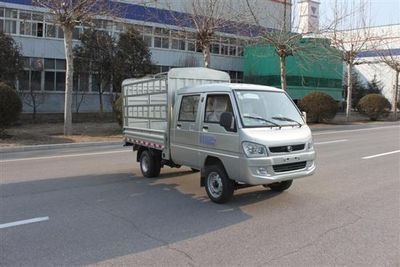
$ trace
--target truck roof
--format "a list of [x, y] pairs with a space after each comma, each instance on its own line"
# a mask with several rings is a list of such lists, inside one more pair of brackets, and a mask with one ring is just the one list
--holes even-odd
[[235, 83], [216, 83], [214, 84], [207, 84], [195, 86], [190, 86], [184, 87], [178, 90], [178, 94], [194, 93], [209, 92], [229, 92], [233, 90], [261, 90], [266, 91], [283, 92], [283, 90], [281, 89], [269, 86], [251, 84]]

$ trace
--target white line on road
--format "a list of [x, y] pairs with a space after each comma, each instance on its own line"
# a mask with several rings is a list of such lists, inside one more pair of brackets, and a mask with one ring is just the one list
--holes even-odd
[[394, 126], [376, 127], [367, 128], [359, 129], [348, 130], [334, 131], [319, 132], [313, 133], [313, 136], [323, 135], [332, 134], [343, 133], [352, 132], [367, 131], [374, 130], [387, 129], [396, 128], [400, 128], [399, 124]]
[[342, 140], [335, 140], [323, 142], [315, 142], [314, 145], [319, 145], [330, 144], [335, 143], [346, 142], [349, 140], [345, 139], [340, 139]]
[[0, 224], [0, 229], [11, 227], [28, 224], [40, 222], [49, 220], [49, 217], [36, 217], [38, 218], [34, 218], [25, 220], [18, 221], [2, 224]]
[[400, 150], [395, 150], [397, 151], [393, 151], [385, 153], [378, 154], [370, 156], [363, 157], [362, 159], [370, 159], [374, 158], [388, 155], [398, 153], [400, 153]]
[[1, 160], [0, 163], [15, 162], [22, 161], [37, 160], [52, 159], [59, 158], [78, 157], [86, 156], [99, 155], [114, 154], [118, 153], [133, 152], [130, 150], [120, 150], [116, 151], [99, 152], [87, 153], [75, 154], [63, 155], [51, 156], [41, 157], [37, 157], [25, 158], [17, 159]]

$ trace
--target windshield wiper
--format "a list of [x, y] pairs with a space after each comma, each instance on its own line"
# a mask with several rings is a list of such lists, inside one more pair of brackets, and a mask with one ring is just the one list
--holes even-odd
[[302, 127], [302, 124], [299, 122], [295, 120], [285, 117], [272, 117], [272, 119], [283, 121], [287, 121], [296, 123], [296, 125], [297, 123], [300, 129]]
[[268, 123], [272, 124], [274, 126], [281, 128], [282, 126], [276, 123], [261, 117], [253, 116], [245, 115], [242, 117], [247, 118], [248, 118], [260, 120], [265, 122]]

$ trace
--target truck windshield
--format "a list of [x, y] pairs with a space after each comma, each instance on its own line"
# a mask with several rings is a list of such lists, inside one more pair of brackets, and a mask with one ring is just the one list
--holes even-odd
[[304, 123], [304, 122], [298, 110], [286, 94], [282, 92], [264, 91], [259, 91], [237, 90], [235, 93], [242, 122], [244, 127], [272, 127], [295, 126], [301, 127]]

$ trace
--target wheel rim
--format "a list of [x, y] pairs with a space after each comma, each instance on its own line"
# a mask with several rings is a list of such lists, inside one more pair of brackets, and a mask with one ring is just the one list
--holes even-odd
[[147, 173], [149, 169], [150, 162], [149, 161], [149, 157], [145, 155], [144, 156], [142, 160], [142, 171], [145, 173]]
[[222, 194], [223, 187], [222, 180], [220, 176], [217, 172], [211, 172], [208, 176], [207, 182], [207, 186], [209, 190], [210, 195], [214, 198], [219, 198]]

